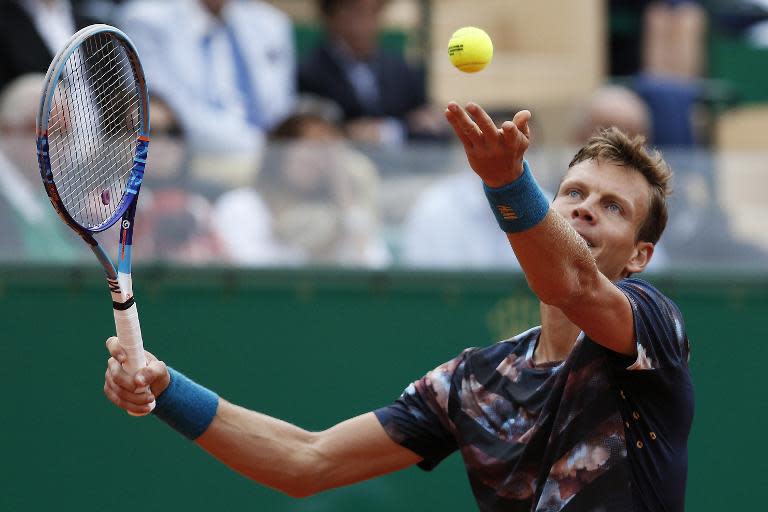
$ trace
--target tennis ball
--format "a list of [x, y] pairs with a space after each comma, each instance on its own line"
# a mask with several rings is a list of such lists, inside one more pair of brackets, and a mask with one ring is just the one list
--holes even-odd
[[478, 72], [485, 68], [490, 62], [493, 56], [493, 45], [491, 39], [485, 31], [479, 28], [473, 27], [463, 27], [456, 31], [452, 36], [448, 45], [448, 55], [453, 65], [461, 71], [468, 73], [473, 73]]

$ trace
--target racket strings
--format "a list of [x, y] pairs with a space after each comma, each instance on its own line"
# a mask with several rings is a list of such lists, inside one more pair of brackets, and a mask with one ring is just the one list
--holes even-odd
[[[132, 150], [128, 153], [127, 158], [122, 158], [115, 152], [115, 146], [123, 141], [115, 138], [117, 125], [104, 114], [114, 111], [116, 99], [114, 95], [96, 112], [103, 129], [101, 138], [98, 132], [94, 133], [96, 123], [84, 124], [81, 119], [84, 113], [83, 102], [90, 100], [79, 95], [75, 97], [78, 108], [78, 121], [89, 129], [82, 134], [81, 144], [85, 149], [89, 166], [93, 169], [102, 169], [110, 162], [120, 163], [121, 160], [132, 160]], [[74, 174], [77, 179], [74, 183], [67, 182], [68, 188], [83, 189], [94, 191], [95, 187], [101, 186], [103, 195], [106, 189], [108, 195], [102, 196], [101, 207], [97, 201], [85, 201], [79, 210], [72, 213], [81, 214], [87, 209], [90, 217], [98, 217], [111, 213], [112, 208], [107, 208], [113, 198], [119, 198], [122, 194], [118, 187], [122, 180], [98, 184], [99, 179], [108, 177], [95, 172], [88, 174], [84, 173]], [[98, 101], [105, 96], [106, 91], [114, 90], [118, 86], [125, 86], [126, 77], [115, 73], [118, 64], [115, 55], [118, 49], [114, 47], [102, 57], [97, 54], [85, 60], [86, 65], [92, 69], [98, 69], [92, 80], [97, 86], [92, 88], [92, 97]], [[93, 141], [102, 142], [102, 148], [94, 147]], [[129, 166], [120, 177], [124, 178], [130, 170]], [[90, 40], [85, 52], [95, 44]], [[94, 64], [87, 61], [94, 58], [99, 58]], [[105, 79], [105, 76], [111, 76], [110, 80]], [[135, 101], [133, 107], [139, 104]], [[95, 206], [99, 211], [94, 211]]]
[[[113, 110], [114, 100], [106, 102], [103, 107], [97, 111], [98, 122], [103, 128], [101, 135], [96, 130], [97, 124], [93, 123], [87, 124], [83, 122], [85, 110], [83, 103], [93, 99], [75, 95], [74, 102], [78, 108], [76, 112], [75, 123], [88, 128], [75, 134], [77, 139], [76, 143], [83, 147], [87, 167], [94, 169], [103, 169], [108, 162], [130, 161], [132, 156], [130, 149], [127, 158], [121, 159], [119, 154], [115, 154], [115, 145], [121, 142], [114, 137], [115, 131], [105, 119], [104, 113]], [[122, 196], [118, 186], [130, 170], [129, 165], [126, 170], [118, 177], [123, 179], [100, 184], [98, 180], [108, 177], [95, 172], [88, 173], [67, 173], [66, 176], [74, 179], [65, 180], [64, 187], [65, 193], [70, 193], [71, 190], [84, 189], [90, 192], [89, 198], [94, 196], [93, 191], [100, 186], [109, 192], [105, 197], [108, 201], [101, 201], [102, 205], [92, 200], [83, 202], [82, 207], [71, 212], [79, 215], [88, 210], [88, 217], [102, 217], [109, 214], [114, 209], [108, 207], [112, 199]], [[97, 74], [94, 79], [97, 83], [101, 80], [102, 86], [94, 88], [93, 97], [98, 98], [103, 95], [103, 91], [110, 89], [118, 84], [116, 75], [111, 81], [106, 81], [103, 77]], [[103, 75], [111, 72], [115, 68], [114, 63], [100, 74]], [[102, 61], [110, 57], [109, 55], [98, 60]], [[78, 161], [70, 161], [70, 167]], [[98, 141], [102, 147], [97, 146]]]
[[[95, 151], [90, 142], [96, 140], [97, 134], [89, 133], [84, 141], [89, 150], [87, 154], [91, 168], [96, 169], [102, 168], [110, 162], [128, 162], [132, 164], [133, 150], [131, 146], [126, 153], [125, 147], [121, 140], [116, 136], [121, 129], [120, 125], [114, 122], [114, 119], [104, 119], [104, 115], [100, 112], [100, 121], [104, 128], [103, 142], [107, 141], [103, 146], [101, 151]], [[111, 198], [121, 197], [123, 191], [117, 190], [117, 184], [124, 182], [132, 167], [128, 165], [122, 175], [118, 175], [119, 179], [111, 183], [98, 183], [99, 179], [106, 177], [94, 172], [88, 175], [82, 174], [74, 175], [77, 180], [76, 186], [84, 186], [88, 191], [100, 186], [104, 189], [109, 189]], [[119, 85], [116, 78], [109, 83], [105, 82], [103, 86], [96, 88], [95, 93], [97, 97], [103, 90], [107, 90], [118, 85], [125, 86], [124, 79]], [[114, 108], [116, 100], [112, 99], [103, 106], [108, 112]], [[130, 104], [130, 108], [134, 109], [138, 108], [138, 98]], [[83, 208], [93, 206], [93, 202], [86, 202]], [[94, 128], [94, 124], [89, 124], [89, 132]]]
[[66, 209], [79, 224], [91, 228], [101, 225], [114, 215], [126, 190], [127, 181], [132, 169], [137, 137], [141, 131], [141, 110], [142, 100], [131, 61], [123, 45], [108, 34], [100, 34], [87, 40], [70, 55], [55, 89], [49, 123], [49, 151], [54, 180]]

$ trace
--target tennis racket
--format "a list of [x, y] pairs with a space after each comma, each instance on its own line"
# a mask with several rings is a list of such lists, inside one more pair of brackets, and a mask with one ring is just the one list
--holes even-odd
[[[149, 137], [149, 104], [144, 74], [134, 46], [124, 33], [111, 26], [100, 24], [87, 27], [76, 33], [53, 59], [46, 76], [37, 119], [37, 154], [43, 184], [53, 206], [60, 218], [86, 242], [104, 268], [112, 299], [117, 336], [128, 357], [123, 368], [132, 375], [146, 365], [138, 315], [132, 289], [131, 266], [132, 237], [135, 211], [148, 153]], [[117, 268], [94, 236], [114, 225], [120, 220]]]

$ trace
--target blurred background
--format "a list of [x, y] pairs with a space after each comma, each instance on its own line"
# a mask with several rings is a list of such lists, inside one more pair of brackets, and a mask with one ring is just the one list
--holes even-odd
[[[768, 0], [540, 0], [536, 2], [433, 0], [1, 0], [0, 5], [0, 324], [0, 378], [11, 393], [11, 413], [0, 418], [0, 434], [8, 446], [0, 472], [0, 510], [80, 509], [149, 510], [257, 507], [275, 511], [412, 510], [468, 510], [475, 506], [457, 455], [430, 474], [413, 470], [297, 502], [250, 483], [224, 469], [154, 420], [127, 419], [102, 397], [103, 341], [114, 329], [103, 279], [90, 251], [55, 217], [40, 182], [34, 145], [35, 119], [44, 74], [54, 54], [78, 28], [96, 22], [112, 23], [132, 37], [142, 59], [151, 95], [151, 150], [137, 219], [134, 278], [146, 345], [165, 360], [234, 401], [316, 430], [390, 402], [412, 381], [466, 347], [493, 343], [538, 322], [537, 305], [467, 163], [441, 114], [448, 100], [480, 102], [501, 123], [523, 107], [532, 110], [534, 139], [528, 158], [541, 185], [552, 195], [575, 150], [597, 129], [614, 124], [659, 148], [676, 173], [668, 226], [647, 275], [682, 307], [692, 342], [697, 408], [690, 448], [688, 510], [752, 510], [768, 484], [760, 435], [768, 424], [767, 404], [758, 379], [766, 351], [768, 289]], [[460, 74], [447, 60], [447, 43], [453, 31], [468, 24], [484, 28], [495, 42], [494, 61], [478, 75]], [[115, 247], [117, 232], [105, 232], [105, 247]]]

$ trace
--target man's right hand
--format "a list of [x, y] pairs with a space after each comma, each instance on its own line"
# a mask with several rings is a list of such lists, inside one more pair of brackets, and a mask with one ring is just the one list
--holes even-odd
[[[152, 353], [144, 351], [148, 365], [132, 376], [122, 368], [122, 363], [128, 360], [125, 352], [119, 344], [117, 337], [110, 337], [106, 342], [106, 346], [111, 356], [108, 361], [105, 376], [104, 392], [113, 403], [126, 411], [140, 415], [146, 414], [151, 411], [150, 404], [170, 385], [170, 375], [164, 362], [158, 360]], [[142, 392], [149, 385], [150, 392]]]
[[523, 172], [523, 163], [524, 155], [529, 146], [531, 134], [529, 124], [531, 113], [527, 110], [520, 110], [511, 121], [505, 121], [499, 129], [488, 114], [477, 103], [469, 103], [465, 109], [454, 102], [450, 102], [445, 112], [446, 118], [462, 143], [470, 165], [477, 175], [490, 187], [496, 188], [504, 186], [516, 180]]

